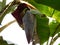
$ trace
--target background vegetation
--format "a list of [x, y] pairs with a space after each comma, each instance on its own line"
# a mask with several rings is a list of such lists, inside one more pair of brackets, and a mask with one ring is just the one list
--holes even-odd
[[[34, 27], [34, 32], [32, 34], [29, 35], [32, 35], [33, 34], [33, 36], [31, 38], [33, 37], [32, 42], [34, 43], [32, 45], [35, 45], [35, 44], [39, 43], [40, 45], [43, 45], [43, 43], [45, 43], [46, 42], [46, 45], [53, 45], [55, 41], [60, 37], [60, 6], [59, 5], [60, 4], [60, 0], [23, 0], [22, 2], [21, 0], [14, 0], [7, 5], [6, 5], [6, 0], [3, 0], [2, 2], [0, 2], [0, 26], [3, 19], [5, 17], [5, 15], [11, 12], [13, 16], [14, 16], [16, 20], [13, 21], [11, 22], [10, 22], [4, 26], [0, 28], [0, 32], [6, 28], [8, 26], [14, 22], [17, 21], [20, 27], [21, 27], [25, 29], [26, 28], [28, 29], [28, 28], [23, 26], [23, 23], [25, 24], [28, 23], [28, 26], [30, 23], [27, 22], [25, 23], [25, 22], [21, 21], [23, 19], [23, 16], [22, 15], [25, 15], [26, 13], [25, 11], [27, 7], [29, 7], [30, 10], [30, 13], [32, 13], [32, 15], [34, 15], [36, 20], [35, 23], [33, 27]], [[24, 11], [23, 8], [21, 8], [21, 5], [20, 7], [22, 10], [19, 10], [19, 7], [18, 7], [20, 4], [23, 4], [23, 1], [24, 1], [24, 4], [26, 4], [28, 6], [24, 7], [25, 5], [22, 5], [24, 7]], [[14, 13], [15, 10], [18, 12], [16, 14]], [[51, 41], [49, 42], [50, 37], [52, 37]], [[3, 45], [5, 45], [6, 42], [5, 41]], [[18, 8], [17, 10], [16, 10], [16, 7]], [[26, 35], [30, 33], [28, 32]], [[15, 15], [13, 15], [13, 13], [14, 13]], [[20, 14], [20, 15], [17, 15], [17, 14]], [[35, 41], [33, 41], [33, 38]], [[3, 41], [1, 42], [0, 43], [2, 43]], [[57, 36], [55, 36], [57, 34]], [[27, 39], [28, 40], [29, 37]], [[28, 2], [28, 3], [25, 3]], [[33, 29], [30, 29], [33, 30]], [[19, 12], [19, 11], [21, 11]], [[32, 19], [32, 20], [34, 20]], [[53, 19], [51, 20], [51, 19]], [[31, 26], [33, 26], [31, 25]], [[27, 31], [29, 31], [27, 30]], [[35, 34], [35, 33], [37, 33]], [[19, 11], [18, 11], [19, 10]], [[13, 13], [12, 12], [13, 12]], [[33, 17], [33, 16], [32, 17]], [[27, 18], [28, 19], [28, 18]], [[19, 22], [20, 21], [20, 22]], [[31, 21], [30, 21], [31, 22]], [[31, 27], [32, 28], [32, 27]], [[26, 31], [26, 30], [25, 30]], [[31, 31], [32, 32], [32, 31]], [[2, 44], [1, 44], [2, 45]], [[7, 44], [6, 45], [7, 45]], [[59, 45], [60, 45], [60, 44]]]

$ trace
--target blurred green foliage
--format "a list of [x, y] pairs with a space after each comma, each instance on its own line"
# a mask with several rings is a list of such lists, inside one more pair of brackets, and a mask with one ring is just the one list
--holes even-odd
[[[29, 3], [36, 7], [37, 9], [38, 10], [32, 13], [34, 13], [38, 12], [42, 14], [43, 15], [37, 14], [36, 13], [37, 26], [37, 31], [40, 41], [41, 45], [42, 44], [47, 41], [48, 41], [50, 36], [52, 37], [56, 34], [60, 32], [60, 8], [59, 3], [60, 5], [60, 0], [27, 0], [28, 2]], [[15, 7], [17, 6], [16, 5], [9, 7], [9, 8], [0, 18], [0, 25], [2, 21], [6, 14], [10, 12], [14, 11]], [[3, 13], [1, 12], [6, 5], [6, 0], [2, 0], [4, 1], [0, 2], [0, 14]], [[0, 40], [0, 44], [3, 45], [8, 45], [6, 41], [4, 41]], [[50, 19], [46, 17], [50, 17], [56, 19], [54, 20], [53, 20], [50, 22], [49, 23]], [[45, 16], [43, 16], [44, 13]], [[60, 44], [59, 43], [59, 45], [60, 45]]]
[[15, 45], [13, 44], [8, 44], [7, 41], [3, 40], [2, 36], [0, 36], [0, 45]]

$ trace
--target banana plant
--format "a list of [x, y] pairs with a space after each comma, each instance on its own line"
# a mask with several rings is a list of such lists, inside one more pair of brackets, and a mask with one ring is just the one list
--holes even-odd
[[[32, 40], [32, 45], [36, 45], [38, 42], [40, 45], [44, 45], [45, 41], [46, 43], [46, 45], [53, 45], [56, 40], [60, 37], [60, 5], [59, 7], [60, 1], [58, 0], [47, 0], [49, 1], [45, 0], [22, 0], [24, 1], [20, 0], [14, 0], [7, 5], [6, 4], [6, 0], [2, 0], [4, 1], [0, 2], [0, 7], [1, 5], [0, 10], [0, 25], [1, 23], [2, 22], [4, 17], [5, 17], [5, 15], [11, 12], [12, 16], [16, 19], [15, 20], [11, 22], [0, 28], [0, 33], [2, 31], [11, 24], [15, 22], [16, 20], [19, 25], [25, 32], [28, 43], [29, 44]], [[50, 37], [52, 37], [50, 43], [49, 42]], [[55, 36], [57, 33], [58, 35], [55, 37]]]

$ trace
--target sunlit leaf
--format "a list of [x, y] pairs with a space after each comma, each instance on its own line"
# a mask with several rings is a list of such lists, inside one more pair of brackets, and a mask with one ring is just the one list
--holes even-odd
[[55, 10], [54, 15], [53, 13], [53, 18], [55, 18], [59, 23], [60, 21], [60, 11]]
[[50, 29], [50, 36], [54, 36], [52, 35], [56, 34], [57, 29], [56, 29], [59, 24], [56, 20], [52, 20], [52, 23], [51, 21], [49, 25]]
[[43, 4], [51, 7], [55, 9], [60, 10], [60, 5], [59, 7], [60, 1], [60, 0], [33, 0], [36, 2], [40, 4]]
[[48, 16], [52, 16], [53, 11], [54, 9], [48, 6], [41, 4], [36, 3], [34, 0], [28, 0], [28, 2], [32, 4], [34, 6], [43, 14], [47, 15]]

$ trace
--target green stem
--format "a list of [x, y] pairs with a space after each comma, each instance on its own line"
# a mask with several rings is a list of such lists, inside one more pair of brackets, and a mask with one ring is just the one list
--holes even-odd
[[0, 13], [0, 25], [2, 21], [5, 15], [6, 15], [9, 8], [14, 5], [14, 1], [11, 2], [2, 9]]
[[9, 9], [10, 5], [11, 7], [14, 1], [12, 2], [11, 2], [6, 6], [5, 7], [1, 12], [0, 15], [1, 18], [2, 16], [7, 10], [8, 9]]
[[58, 33], [58, 35], [52, 40], [51, 45], [53, 45], [56, 40], [60, 37], [60, 33]]
[[17, 21], [15, 20], [12, 21], [0, 28], [0, 33], [2, 31], [7, 27], [13, 23]]
[[52, 38], [50, 44], [51, 45], [52, 45], [52, 43], [54, 39], [53, 38], [56, 32], [60, 25], [60, 23], [56, 28], [52, 36]]

